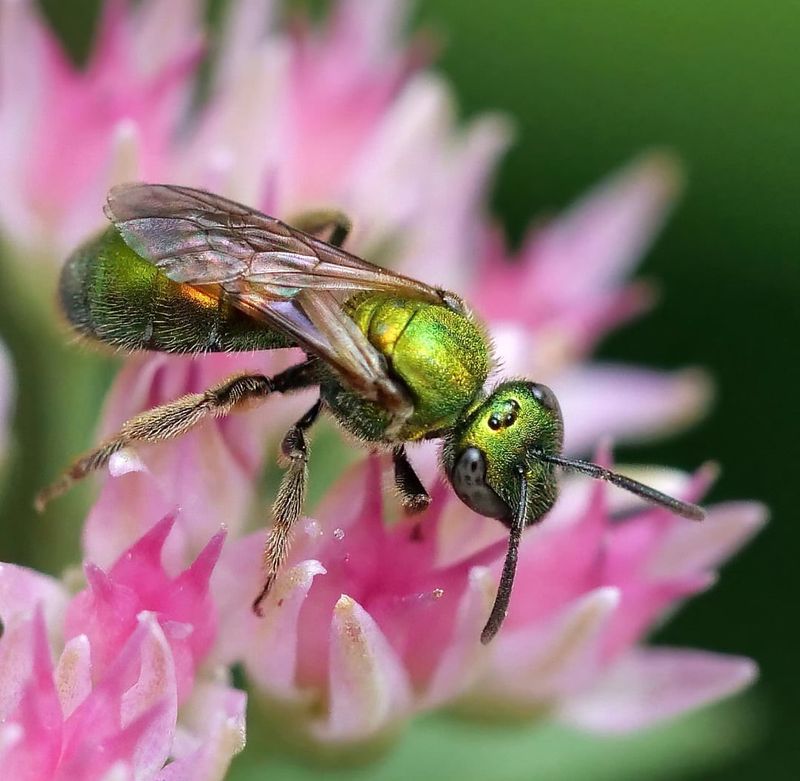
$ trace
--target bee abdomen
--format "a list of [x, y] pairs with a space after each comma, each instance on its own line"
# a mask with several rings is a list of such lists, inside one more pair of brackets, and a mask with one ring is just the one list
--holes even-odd
[[114, 228], [110, 229], [76, 250], [64, 265], [60, 279], [59, 296], [63, 312], [75, 330], [82, 335], [124, 350], [147, 350], [177, 353], [224, 352], [274, 349], [291, 345], [286, 337], [239, 311], [218, 294], [172, 281], [127, 246]]

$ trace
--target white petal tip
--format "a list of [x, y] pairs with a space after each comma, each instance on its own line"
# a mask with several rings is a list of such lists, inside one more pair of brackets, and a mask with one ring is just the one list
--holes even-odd
[[112, 455], [109, 461], [108, 466], [109, 474], [113, 477], [119, 477], [132, 472], [146, 472], [147, 468], [141, 460], [135, 450], [127, 448]]

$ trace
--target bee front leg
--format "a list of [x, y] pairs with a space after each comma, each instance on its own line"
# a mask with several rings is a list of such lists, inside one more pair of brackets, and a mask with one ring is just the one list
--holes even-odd
[[394, 467], [395, 485], [398, 491], [403, 509], [410, 514], [415, 514], [423, 511], [429, 506], [431, 498], [409, 461], [404, 445], [394, 447], [392, 452]]
[[279, 571], [289, 552], [293, 527], [301, 515], [305, 498], [308, 473], [308, 446], [305, 434], [317, 419], [322, 407], [322, 403], [319, 399], [292, 427], [283, 438], [281, 445], [281, 460], [289, 463], [278, 491], [273, 507], [273, 525], [265, 546], [264, 555], [265, 580], [262, 588], [252, 605], [253, 610], [259, 617], [263, 615], [262, 604], [272, 587]]

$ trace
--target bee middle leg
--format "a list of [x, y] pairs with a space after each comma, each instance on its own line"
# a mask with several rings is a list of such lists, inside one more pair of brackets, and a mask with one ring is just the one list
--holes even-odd
[[185, 395], [174, 401], [146, 411], [124, 423], [119, 432], [73, 462], [59, 479], [39, 493], [35, 501], [36, 508], [41, 512], [50, 501], [65, 492], [76, 482], [107, 465], [114, 454], [135, 443], [157, 443], [179, 437], [204, 420], [215, 417], [222, 417], [255, 401], [262, 400], [275, 391], [284, 392], [295, 390], [314, 384], [312, 360], [289, 368], [271, 378], [261, 374], [241, 374], [227, 378], [204, 392]]
[[305, 498], [308, 475], [308, 445], [305, 434], [317, 419], [322, 408], [322, 401], [318, 400], [292, 427], [283, 438], [281, 445], [281, 460], [288, 464], [272, 508], [273, 525], [264, 549], [264, 562], [265, 576], [264, 585], [252, 605], [253, 611], [259, 616], [263, 615], [262, 604], [272, 587], [279, 571], [288, 554], [294, 525], [301, 515]]
[[392, 452], [394, 468], [395, 485], [399, 493], [402, 506], [407, 513], [414, 514], [424, 511], [430, 504], [431, 498], [409, 461], [404, 445], [394, 447]]

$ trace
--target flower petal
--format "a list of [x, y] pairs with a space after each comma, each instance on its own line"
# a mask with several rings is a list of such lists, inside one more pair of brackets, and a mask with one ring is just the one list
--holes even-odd
[[38, 605], [42, 605], [47, 626], [60, 626], [67, 601], [67, 594], [62, 584], [55, 579], [27, 568], [12, 564], [0, 563], [0, 617], [6, 630], [11, 626], [31, 615]]
[[20, 728], [15, 741], [0, 754], [4, 778], [27, 779], [50, 778], [57, 765], [61, 751], [62, 727], [62, 716], [60, 706], [53, 682], [53, 670], [42, 611], [38, 610], [25, 626], [24, 639], [18, 635], [12, 642], [24, 642], [29, 658], [29, 675], [18, 681], [9, 680], [6, 676], [12, 671], [7, 668], [0, 671], [0, 684], [6, 689], [10, 684], [20, 686], [19, 699], [15, 707], [10, 713], [0, 713], [0, 721], [7, 725], [15, 724]]
[[105, 770], [119, 760], [124, 760], [137, 771], [142, 770], [151, 773], [166, 762], [174, 732], [177, 709], [177, 689], [171, 652], [158, 622], [151, 616], [144, 614], [133, 633], [120, 649], [117, 659], [66, 721], [60, 770], [63, 778], [81, 778], [88, 768]]
[[[154, 520], [180, 509], [175, 528], [165, 546], [164, 561], [168, 568], [176, 569], [189, 563], [224, 523], [231, 533], [239, 532], [247, 516], [263, 456], [263, 439], [283, 428], [282, 416], [268, 413], [262, 406], [221, 419], [203, 422], [176, 442], [136, 448], [136, 456], [145, 468], [106, 481], [84, 529], [84, 546], [88, 558], [101, 566], [107, 566], [153, 525]], [[103, 433], [115, 432], [123, 422], [141, 411], [188, 393], [202, 392], [222, 379], [244, 370], [268, 373], [290, 360], [294, 353], [276, 357], [268, 353], [213, 356], [202, 361], [159, 355], [130, 361], [119, 376], [105, 407]], [[267, 404], [285, 404], [277, 396]], [[289, 402], [287, 415], [294, 412], [294, 402]]]
[[329, 716], [314, 729], [317, 736], [325, 740], [340, 741], [371, 736], [387, 728], [406, 714], [410, 704], [410, 689], [402, 664], [377, 625], [367, 612], [350, 597], [342, 595], [334, 609], [331, 626], [330, 655]]
[[647, 568], [650, 577], [671, 577], [704, 571], [717, 566], [728, 559], [757, 533], [767, 520], [768, 511], [763, 505], [752, 502], [732, 502], [712, 507], [703, 523], [674, 524]]
[[560, 719], [579, 728], [601, 732], [622, 733], [640, 729], [733, 694], [752, 683], [758, 673], [755, 663], [749, 659], [693, 650], [656, 648], [647, 650], [637, 649], [624, 657], [588, 691], [564, 702], [559, 712]]
[[76, 708], [90, 694], [92, 687], [91, 651], [88, 637], [83, 634], [72, 638], [66, 644], [60, 656], [55, 674], [55, 683], [58, 693], [64, 718], [68, 718]]
[[560, 374], [549, 381], [559, 399], [565, 422], [565, 448], [572, 453], [585, 451], [603, 437], [610, 436], [616, 441], [639, 440], [689, 425], [705, 413], [711, 398], [711, 388], [705, 373], [693, 369], [669, 373], [609, 364], [588, 364]]
[[543, 626], [531, 626], [501, 635], [492, 654], [497, 678], [492, 687], [494, 695], [502, 686], [504, 699], [510, 702], [542, 703], [571, 692], [591, 681], [595, 675], [600, 661], [599, 642], [602, 633], [620, 604], [621, 595], [619, 589], [612, 587], [601, 587], [586, 594], [564, 608], [559, 615]]
[[424, 697], [426, 707], [434, 707], [454, 698], [470, 685], [482, 670], [487, 654], [479, 639], [488, 617], [497, 589], [495, 579], [488, 567], [476, 566], [470, 570], [467, 588], [461, 598], [453, 635], [436, 667]]
[[232, 758], [244, 748], [246, 740], [245, 715], [247, 698], [245, 693], [217, 682], [204, 682], [196, 687], [185, 710], [184, 726], [176, 739], [172, 752], [175, 759], [162, 770], [157, 777], [157, 781], [222, 781]]
[[[121, 700], [120, 723], [124, 729], [149, 712], [153, 714], [146, 730], [139, 736], [131, 762], [139, 775], [146, 777], [162, 767], [170, 752], [177, 714], [177, 684], [172, 654], [170, 647], [154, 615], [146, 612], [138, 616], [139, 624], [147, 627], [147, 634], [141, 649], [141, 665], [138, 678], [135, 684], [125, 692]], [[158, 706], [157, 716], [152, 710]]]
[[327, 572], [318, 561], [308, 560], [299, 563], [281, 575], [276, 582], [264, 607], [265, 617], [259, 620], [245, 607], [248, 622], [255, 625], [250, 634], [243, 660], [254, 683], [275, 696], [289, 698], [297, 695], [297, 667], [298, 629], [299, 613], [306, 599], [315, 577]]
[[682, 184], [682, 174], [678, 161], [666, 152], [651, 152], [633, 162], [585, 196], [564, 215], [534, 236], [528, 252], [532, 253], [538, 282], [560, 295], [574, 298], [614, 284], [628, 274], [663, 223], [668, 211]]

